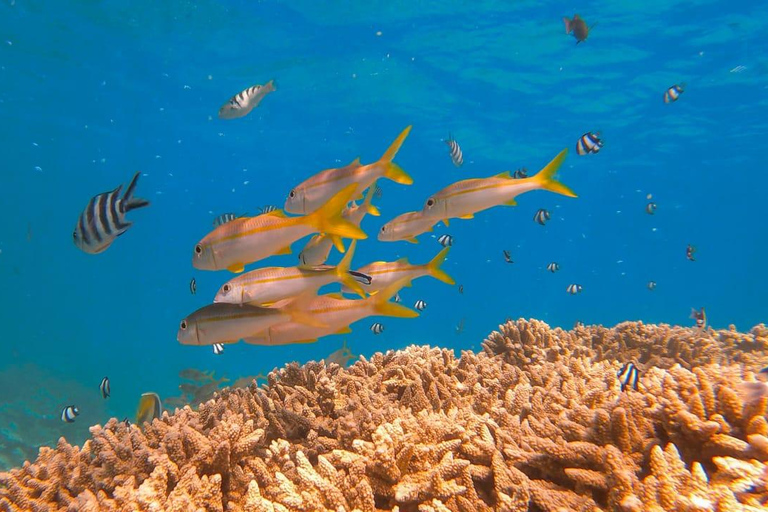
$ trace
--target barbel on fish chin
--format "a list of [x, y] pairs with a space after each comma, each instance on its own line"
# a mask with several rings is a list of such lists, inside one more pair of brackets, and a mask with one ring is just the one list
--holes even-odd
[[266, 85], [256, 85], [243, 90], [231, 98], [219, 109], [218, 118], [228, 120], [243, 117], [250, 113], [254, 108], [258, 106], [262, 99], [269, 93], [276, 90], [274, 80], [270, 80]]
[[192, 262], [195, 268], [203, 270], [216, 270], [227, 269], [236, 273], [242, 272], [245, 265], [277, 254], [290, 254], [292, 243], [312, 233], [323, 232], [334, 235], [334, 242], [341, 253], [345, 251], [340, 238], [364, 239], [368, 236], [359, 228], [341, 216], [344, 206], [355, 192], [355, 185], [351, 184], [340, 191], [319, 209], [309, 215], [297, 217], [288, 217], [280, 210], [249, 218], [240, 218], [218, 227], [203, 238], [194, 248]]
[[129, 211], [147, 206], [151, 203], [146, 200], [132, 197], [140, 174], [136, 172], [122, 197], [120, 195], [122, 184], [110, 192], [105, 192], [92, 197], [84, 211], [80, 215], [73, 233], [73, 242], [82, 251], [91, 254], [97, 254], [103, 252], [113, 243], [115, 239], [123, 234], [131, 227], [132, 223], [126, 220], [126, 215]]
[[540, 171], [535, 175], [529, 178], [519, 179], [513, 179], [508, 171], [486, 178], [462, 180], [446, 187], [428, 198], [422, 210], [424, 216], [436, 220], [441, 220], [448, 226], [447, 220], [451, 218], [472, 219], [475, 213], [497, 206], [516, 206], [515, 196], [534, 190], [544, 190], [571, 197], [578, 196], [568, 187], [554, 178], [555, 174], [565, 160], [568, 151], [566, 147]]

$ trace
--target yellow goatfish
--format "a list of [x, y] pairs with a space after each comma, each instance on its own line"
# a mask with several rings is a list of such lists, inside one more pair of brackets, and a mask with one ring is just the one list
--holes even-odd
[[307, 315], [304, 310], [315, 296], [306, 295], [285, 302], [279, 307], [263, 307], [241, 304], [214, 303], [200, 308], [181, 321], [177, 334], [177, 341], [184, 345], [195, 345], [199, 346], [216, 344], [235, 343], [244, 338], [253, 336], [268, 329], [272, 326], [292, 320], [299, 322], [306, 322], [316, 327], [323, 326]]
[[[315, 235], [312, 237], [299, 254], [300, 266], [313, 266], [325, 264], [329, 256], [331, 248], [335, 242], [331, 236], [323, 233]], [[342, 211], [342, 217], [359, 227], [365, 215], [368, 214], [375, 216], [381, 215], [378, 210], [372, 203], [372, 199], [375, 192], [375, 184], [368, 188], [364, 201], [358, 206], [354, 201]]]
[[555, 174], [564, 161], [568, 150], [564, 149], [538, 173], [530, 178], [518, 179], [513, 179], [508, 171], [489, 178], [472, 179], [456, 182], [430, 197], [426, 202], [423, 211], [424, 215], [443, 222], [448, 225], [447, 219], [453, 218], [470, 219], [478, 212], [495, 206], [504, 205], [513, 206], [517, 204], [514, 198], [521, 194], [532, 190], [543, 189], [570, 197], [578, 197], [571, 189], [553, 178]]
[[[346, 238], [363, 239], [367, 237], [361, 229], [342, 217], [341, 212], [356, 190], [356, 186], [351, 184], [338, 192], [321, 208], [309, 215], [298, 217], [287, 217], [280, 209], [254, 217], [237, 218], [216, 228], [199, 242], [194, 248], [193, 267], [203, 270], [214, 270], [227, 269], [236, 273], [242, 272], [246, 264], [277, 254], [291, 254], [291, 243], [313, 233], [323, 232]], [[337, 249], [343, 253], [344, 249], [340, 238], [334, 238], [334, 243], [338, 242]]]
[[222, 286], [214, 298], [214, 303], [219, 303], [263, 305], [276, 302], [283, 299], [297, 296], [310, 292], [315, 293], [323, 286], [337, 282], [341, 282], [364, 298], [366, 294], [350, 272], [350, 266], [357, 242], [353, 241], [348, 251], [338, 266], [290, 267], [267, 267], [251, 271], [236, 277]]
[[405, 240], [412, 243], [418, 243], [417, 236], [425, 232], [431, 232], [433, 227], [438, 222], [434, 219], [427, 215], [422, 211], [408, 212], [396, 217], [381, 227], [378, 236], [378, 241], [396, 241]]
[[140, 428], [146, 421], [150, 423], [156, 418], [161, 418], [162, 414], [162, 407], [160, 398], [155, 392], [150, 392], [141, 394], [141, 396], [137, 410], [136, 423]]
[[367, 188], [373, 185], [378, 178], [384, 177], [401, 184], [409, 185], [413, 183], [412, 178], [404, 171], [393, 160], [412, 127], [408, 126], [398, 137], [378, 161], [367, 165], [362, 165], [358, 158], [345, 167], [328, 169], [322, 171], [306, 180], [290, 191], [284, 207], [286, 212], [307, 214], [314, 211], [340, 190], [352, 184], [356, 184], [356, 192], [352, 199], [362, 198], [362, 192]]
[[[372, 283], [365, 287], [366, 292], [373, 294], [386, 288], [396, 282], [402, 282], [402, 286], [411, 286], [411, 281], [423, 276], [430, 276], [450, 285], [455, 284], [454, 280], [440, 268], [451, 247], [445, 247], [429, 262], [422, 265], [411, 265], [406, 257], [393, 262], [375, 262], [358, 269], [358, 272], [371, 277]], [[345, 287], [342, 292], [350, 292]]]
[[348, 326], [357, 321], [370, 316], [384, 316], [406, 318], [411, 318], [419, 316], [418, 312], [396, 303], [389, 301], [402, 287], [406, 280], [393, 283], [376, 295], [367, 298], [354, 300], [346, 299], [337, 293], [316, 297], [308, 306], [306, 311], [319, 323], [327, 325], [327, 327], [315, 327], [294, 322], [289, 322], [276, 325], [259, 335], [244, 339], [246, 343], [258, 345], [282, 345], [296, 343], [312, 343], [322, 336], [352, 332]]

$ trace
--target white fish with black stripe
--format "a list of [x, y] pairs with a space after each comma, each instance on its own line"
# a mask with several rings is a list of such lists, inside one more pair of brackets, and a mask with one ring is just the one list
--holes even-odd
[[626, 364], [617, 372], [617, 376], [620, 382], [622, 393], [628, 387], [630, 387], [636, 391], [638, 390], [639, 372], [635, 364], [631, 362]]
[[109, 378], [105, 376], [102, 380], [99, 386], [100, 392], [103, 398], [105, 399], [109, 397], [110, 397], [111, 391], [110, 383]]
[[213, 346], [213, 353], [216, 355], [221, 355], [224, 351], [224, 345], [221, 343], [214, 343]]
[[381, 334], [384, 330], [384, 326], [382, 323], [376, 322], [371, 325], [370, 330], [376, 335], [377, 335]]
[[583, 289], [582, 285], [578, 284], [571, 284], [566, 288], [567, 293], [574, 295], [580, 293]]
[[427, 303], [423, 300], [417, 300], [414, 305], [414, 308], [419, 311], [423, 311], [427, 306]]
[[541, 225], [545, 225], [547, 221], [549, 221], [551, 217], [550, 213], [545, 209], [539, 209], [536, 213], [533, 219], [535, 222]]
[[234, 213], [223, 213], [215, 218], [213, 222], [213, 227], [218, 227], [222, 225], [232, 221], [238, 218], [238, 215]]
[[79, 414], [79, 410], [75, 405], [70, 405], [63, 408], [61, 414], [61, 420], [67, 423], [74, 423], [75, 419]]
[[111, 191], [102, 193], [93, 197], [79, 218], [73, 234], [74, 244], [83, 251], [90, 254], [97, 254], [102, 252], [110, 246], [118, 236], [122, 235], [133, 223], [126, 221], [126, 215], [129, 211], [150, 205], [149, 201], [133, 197], [137, 181], [140, 174], [138, 171], [133, 177], [124, 194], [120, 197], [122, 185]]
[[453, 238], [451, 235], [447, 234], [443, 234], [436, 240], [444, 247], [452, 246], [453, 244]]
[[276, 90], [274, 80], [270, 80], [266, 85], [255, 85], [240, 92], [234, 96], [219, 109], [218, 118], [228, 120], [243, 117], [247, 115], [256, 107], [257, 107], [266, 94]]
[[462, 151], [457, 141], [449, 134], [449, 138], [443, 141], [448, 145], [449, 149], [449, 154], [453, 163], [457, 167], [463, 166], [463, 156]]
[[581, 136], [576, 145], [577, 155], [595, 154], [598, 153], [604, 144], [602, 140], [599, 136], [599, 133], [587, 132]]
[[552, 262], [547, 265], [546, 269], [552, 273], [553, 273], [557, 272], [560, 268], [558, 263], [556, 262]]
[[393, 299], [394, 302], [397, 303], [401, 303], [402, 300], [399, 294], [399, 293], [400, 292], [396, 293]]

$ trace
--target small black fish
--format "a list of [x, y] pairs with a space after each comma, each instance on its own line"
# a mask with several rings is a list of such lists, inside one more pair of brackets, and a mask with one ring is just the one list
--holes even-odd
[[508, 250], [503, 250], [503, 255], [506, 262], [507, 263], [513, 263], [515, 262], [511, 259], [511, 255]]
[[79, 409], [73, 405], [69, 405], [62, 409], [61, 416], [61, 420], [67, 423], [74, 423], [75, 419], [79, 414]]
[[377, 335], [381, 334], [384, 330], [384, 325], [378, 322], [376, 322], [371, 325], [370, 330], [376, 335]]
[[578, 284], [571, 284], [566, 288], [567, 293], [575, 295], [576, 294], [580, 293], [583, 289], [582, 285]]
[[541, 225], [545, 225], [548, 220], [550, 220], [551, 216], [549, 212], [545, 209], [539, 209], [536, 213], [533, 219], [535, 222]]
[[546, 266], [547, 270], [553, 273], [557, 272], [560, 268], [558, 263], [554, 262], [552, 262]]
[[656, 203], [650, 201], [647, 205], [645, 210], [648, 214], [652, 215], [656, 212], [657, 207]]
[[674, 102], [678, 100], [680, 95], [684, 92], [685, 84], [677, 84], [670, 87], [665, 91], [664, 96], [664, 103], [668, 104]]
[[694, 255], [696, 251], [695, 247], [689, 244], [687, 247], [686, 252], [686, 256], [688, 260], [692, 261], [696, 261]]
[[105, 376], [102, 380], [99, 386], [100, 391], [103, 398], [105, 399], [109, 397], [111, 392], [110, 383], [109, 378]]
[[196, 293], [196, 279], [193, 277], [190, 282], [189, 286], [191, 294], [195, 295]]
[[639, 372], [635, 364], [631, 362], [626, 364], [617, 372], [617, 376], [621, 384], [621, 391], [623, 392], [628, 386], [637, 391], [638, 389]]
[[453, 163], [456, 167], [460, 167], [463, 163], [463, 155], [460, 147], [456, 140], [449, 134], [449, 138], [447, 140], [443, 141], [448, 145], [450, 157]]
[[124, 420], [123, 418], [122, 422], [126, 427], [130, 427], [131, 424], [128, 418], [129, 417], [124, 417]]
[[581, 136], [576, 145], [577, 154], [582, 156], [588, 154], [594, 154], [598, 153], [604, 144], [598, 133], [587, 132]]
[[690, 318], [694, 319], [696, 323], [696, 327], [700, 329], [704, 329], [707, 324], [707, 318], [706, 313], [704, 307], [699, 310], [694, 309], [696, 308], [692, 308]]
[[527, 168], [524, 167], [522, 168], [514, 171], [513, 175], [512, 173], [512, 178], [515, 179], [523, 179], [528, 177], [528, 173]]
[[586, 40], [589, 34], [590, 29], [584, 20], [577, 14], [575, 14], [572, 19], [563, 16], [563, 22], [564, 20], [566, 35], [572, 32], [577, 41], [576, 45]]

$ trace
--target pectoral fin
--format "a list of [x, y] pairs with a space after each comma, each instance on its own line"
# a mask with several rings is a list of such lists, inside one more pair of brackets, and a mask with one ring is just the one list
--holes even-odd
[[244, 264], [240, 263], [235, 263], [235, 264], [228, 266], [227, 269], [231, 272], [236, 273], [240, 273], [244, 271]]

